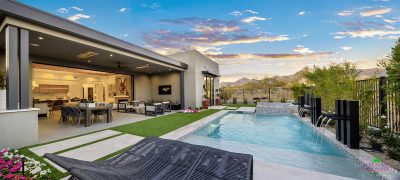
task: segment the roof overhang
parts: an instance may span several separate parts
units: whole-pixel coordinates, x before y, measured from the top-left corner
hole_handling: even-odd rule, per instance
[[[97,47],[135,58],[162,65],[182,71],[187,69],[188,65],[146,49],[140,47],[95,30],[79,24],[43,11],[17,2],[8,0],[0,0],[0,17],[5,17],[0,27],[0,30],[8,25],[12,25],[26,29],[40,32],[54,36],[65,38],[69,40]]]
[[[221,77],[219,75],[212,73],[208,71],[202,71],[202,74],[209,77]]]

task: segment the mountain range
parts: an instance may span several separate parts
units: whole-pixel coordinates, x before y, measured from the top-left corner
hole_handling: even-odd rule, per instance
[[[377,68],[373,68],[369,69],[359,69],[359,75],[358,79],[367,79],[375,76],[377,77],[382,76],[386,76],[386,71],[385,69]],[[292,75],[282,76],[275,76],[278,80],[282,80],[288,82],[295,82],[304,81],[303,76],[302,76],[304,72],[305,71],[301,70]],[[255,79],[251,79],[244,77],[232,82],[220,82],[220,87],[238,86],[246,84],[250,82],[257,82],[261,80]]]

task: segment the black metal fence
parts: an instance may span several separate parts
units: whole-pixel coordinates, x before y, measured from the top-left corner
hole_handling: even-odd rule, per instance
[[[381,116],[385,116],[387,120],[387,126],[393,131],[399,133],[400,131],[400,111],[399,106],[396,105],[395,100],[396,98],[400,98],[400,92],[395,92],[387,94],[385,90],[385,87],[391,84],[385,77],[379,77],[381,78],[376,78],[356,81],[357,93],[358,100],[360,101],[360,118],[366,120],[370,126],[379,127],[380,125]]]

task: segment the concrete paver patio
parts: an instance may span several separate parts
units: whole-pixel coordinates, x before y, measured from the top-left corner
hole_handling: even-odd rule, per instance
[[[31,151],[40,156],[43,156],[45,152],[46,153],[52,153],[60,151],[74,147],[84,144],[88,143],[108,137],[119,134],[121,134],[122,133],[116,131],[110,130],[104,130],[106,131],[101,131],[99,132],[86,135],[73,138],[62,141],[60,141],[53,143],[45,145],[32,148],[28,149]]]

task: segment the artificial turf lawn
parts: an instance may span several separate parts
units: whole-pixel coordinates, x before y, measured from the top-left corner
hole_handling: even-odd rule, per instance
[[[110,129],[117,131],[123,132],[124,133],[136,135],[146,137],[158,137],[184,126],[201,119],[205,117],[215,113],[220,110],[208,109],[210,110],[206,110],[196,113],[188,114],[182,113],[178,113],[157,117],[150,119],[134,123],[118,126]]]

